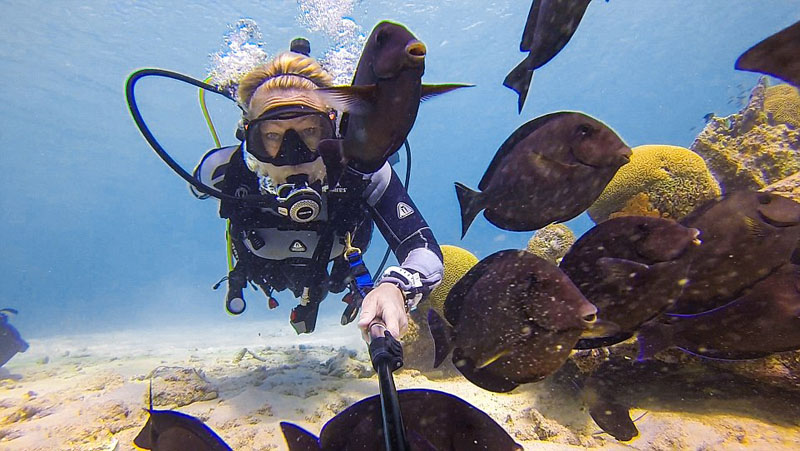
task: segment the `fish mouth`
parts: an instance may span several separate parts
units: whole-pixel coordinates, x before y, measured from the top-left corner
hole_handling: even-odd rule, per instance
[[[417,40],[415,40],[408,43],[405,48],[405,51],[411,61],[418,62],[423,62],[427,51],[425,44]]]

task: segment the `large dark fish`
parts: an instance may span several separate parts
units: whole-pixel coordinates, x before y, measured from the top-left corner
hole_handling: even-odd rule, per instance
[[[6,363],[15,355],[26,351],[29,346],[26,341],[22,339],[17,329],[8,322],[8,314],[17,314],[16,310],[8,308],[0,310],[0,368]]]
[[[531,6],[520,45],[520,51],[530,54],[508,74],[504,80],[503,85],[513,90],[519,94],[518,109],[520,113],[525,102],[534,71],[548,62],[564,48],[575,32],[591,0],[534,0]]]
[[[435,346],[435,367],[439,366],[452,349],[452,360],[456,367],[468,380],[484,389],[497,392],[507,392],[524,383],[537,382],[551,374],[563,365],[581,334],[617,332],[604,330],[596,320],[596,307],[588,302],[567,276],[551,263],[526,251],[504,250],[491,255],[478,263],[454,285],[447,297],[444,308],[446,322],[432,308],[428,313],[428,319]]]
[[[667,315],[663,320],[657,319],[643,326],[639,334],[640,358],[649,359],[661,350],[674,346],[693,354],[710,358],[736,360],[758,358],[774,353],[800,349],[800,265],[787,264],[775,271],[768,277],[756,283],[742,295],[724,306],[703,313],[686,315]]]
[[[685,284],[689,265],[687,259],[682,258],[688,249],[699,242],[697,229],[687,228],[670,219],[634,216],[626,216],[612,219],[599,224],[587,232],[572,246],[559,265],[588,300],[597,307],[599,319],[617,324],[621,332],[613,337],[595,339],[589,338],[579,340],[576,349],[588,349],[611,345],[629,339],[639,326],[662,312],[676,301]]]
[[[484,216],[493,224],[505,230],[520,231],[532,231],[553,223],[569,220],[586,210],[599,196],[620,167],[629,161],[631,150],[610,127],[587,115],[576,112],[555,112],[537,118],[519,127],[500,147],[479,184],[480,192],[473,191],[460,183],[456,183],[456,191],[461,209],[463,237],[477,214],[485,209]]]
[[[484,412],[461,399],[448,393],[425,389],[398,390],[398,394],[406,435],[412,451],[460,450],[469,451],[489,450],[506,451],[519,451],[523,449],[502,427]],[[318,440],[314,435],[291,423],[281,422],[281,428],[290,451],[375,451],[384,449],[380,400],[377,395],[362,400],[350,406],[325,424]]]
[[[405,140],[415,121],[421,100],[459,88],[469,86],[461,84],[423,85],[421,79],[424,72],[426,49],[425,45],[403,26],[389,21],[383,21],[374,28],[363,49],[351,86],[337,86],[317,90],[337,109],[348,112],[342,123],[341,130],[344,139],[330,140],[320,142],[319,151],[330,162],[330,154],[340,157],[343,163],[353,159],[356,168],[364,172],[373,172],[381,167],[389,156],[398,150]]]
[[[700,230],[702,245],[690,250],[691,266],[687,276],[689,280],[676,304],[668,311],[681,314],[698,313],[710,310],[723,305],[735,298],[746,288],[769,275],[775,269],[793,260],[800,260],[798,245],[800,241],[800,203],[773,193],[745,191],[730,194],[721,200],[711,201],[682,220],[684,226]]]
[[[145,425],[133,441],[138,448],[156,451],[183,451],[187,450],[200,451],[230,451],[231,449],[218,435],[200,420],[192,416],[172,410],[154,410],[152,404],[152,382],[150,392],[150,406],[147,410],[150,415]]]
[[[779,78],[800,88],[800,21],[769,37],[748,50],[738,58],[735,65],[735,69],[767,74]]]

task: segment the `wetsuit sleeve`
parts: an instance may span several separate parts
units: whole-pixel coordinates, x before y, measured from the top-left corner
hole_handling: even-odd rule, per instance
[[[374,221],[395,255],[402,269],[419,276],[421,283],[419,290],[424,297],[441,282],[443,271],[443,260],[440,248],[430,228],[389,164],[387,163],[375,173],[368,175],[369,182],[364,191],[364,198],[369,207]],[[383,280],[403,285],[402,281],[386,276]],[[406,291],[406,287],[400,286]]]

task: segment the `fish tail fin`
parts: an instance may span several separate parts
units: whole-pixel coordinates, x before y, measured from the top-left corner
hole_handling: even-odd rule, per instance
[[[520,63],[508,74],[504,80],[503,85],[518,93],[518,113],[521,113],[523,107],[527,96],[534,71],[529,68],[528,57]]]
[[[317,437],[313,434],[301,427],[289,422],[280,422],[280,427],[283,434],[289,450],[292,451],[314,451],[321,450],[321,446]]]
[[[435,355],[434,368],[440,366],[452,349],[453,328],[433,309],[429,309],[427,317],[429,326],[434,342]]]
[[[463,184],[456,182],[455,183],[456,192],[461,211],[462,227],[462,232],[461,239],[465,236],[468,229],[471,224],[480,211],[484,209],[482,192],[472,190]]]
[[[639,346],[639,352],[636,359],[640,361],[652,359],[659,352],[672,346],[672,339],[671,326],[651,322],[642,325],[637,334],[637,339]]]

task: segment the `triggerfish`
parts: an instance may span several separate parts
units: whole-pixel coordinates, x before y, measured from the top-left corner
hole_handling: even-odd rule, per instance
[[[711,201],[681,220],[684,226],[700,230],[703,244],[690,250],[691,265],[687,276],[688,282],[676,303],[668,312],[680,314],[700,313],[722,306],[735,298],[745,289],[767,276],[775,269],[800,257],[798,246],[800,242],[800,203],[773,193],[748,191],[739,191],[728,195],[720,200]]]
[[[689,266],[686,251],[699,243],[699,230],[685,227],[670,219],[638,216],[626,216],[608,220],[593,227],[575,242],[559,265],[589,301],[597,307],[599,319],[616,323],[621,331],[614,337],[579,340],[576,349],[587,349],[612,345],[631,337],[638,327],[662,312],[674,303],[682,292]]]
[[[724,306],[703,313],[683,315],[667,315],[644,325],[639,334],[640,358],[650,358],[661,350],[674,346],[693,354],[716,359],[735,360],[759,358],[774,353],[800,349],[800,265],[788,264],[775,271],[766,278],[756,283],[742,295]]]
[[[426,389],[408,389],[397,392],[410,451],[436,451],[440,450],[479,451],[487,450],[508,451],[519,451],[523,449],[500,425],[484,412],[456,396],[443,392]],[[345,409],[325,424],[318,439],[311,433],[291,423],[281,422],[281,428],[290,451],[371,451],[384,449],[384,440],[380,399],[377,395],[363,399]]]
[[[614,326],[596,321],[596,309],[558,267],[526,251],[504,250],[491,255],[480,261],[455,284],[445,300],[444,319],[432,308],[428,313],[428,320],[435,347],[435,361],[434,366],[438,367],[452,350],[452,360],[458,370],[471,382],[489,391],[509,392],[521,384],[539,381],[551,374],[563,365],[580,336],[609,335],[618,332]]]
[[[621,166],[628,162],[632,152],[613,130],[596,119],[580,112],[555,112],[537,118],[523,125],[510,135],[499,148],[479,184],[480,192],[473,191],[460,183],[456,183],[456,192],[461,209],[463,237],[477,214],[483,210],[487,220],[502,229],[514,231],[533,231],[552,223],[566,221],[575,217],[587,209],[599,196]]]
[[[342,164],[352,160],[355,168],[363,172],[374,172],[386,162],[387,158],[397,151],[406,139],[416,119],[420,101],[469,85],[459,84],[423,85],[421,80],[425,66],[426,46],[402,25],[384,20],[375,27],[367,40],[359,61],[351,86],[342,86],[319,88],[318,92],[333,106],[348,113],[343,117],[340,131],[344,138],[321,141],[319,151],[327,163],[337,156]]]
[[[767,74],[782,79],[800,89],[800,21],[799,21],[762,41],[748,50],[738,58],[735,64],[735,69]]]
[[[547,63],[563,49],[572,37],[580,23],[591,0],[533,0],[528,16],[520,45],[520,51],[529,53],[527,57],[508,74],[502,84],[518,93],[518,111],[521,112],[525,102],[534,71]]]

